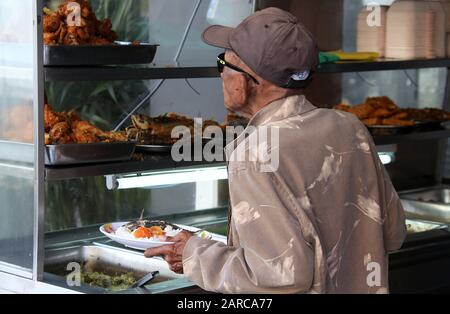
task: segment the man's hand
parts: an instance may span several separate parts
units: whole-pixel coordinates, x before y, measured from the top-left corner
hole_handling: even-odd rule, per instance
[[[148,258],[156,256],[163,256],[166,261],[169,265],[171,271],[179,274],[183,274],[182,255],[187,241],[194,235],[187,231],[182,231],[174,237],[167,237],[167,242],[175,242],[174,244],[148,249],[145,251],[144,255]]]

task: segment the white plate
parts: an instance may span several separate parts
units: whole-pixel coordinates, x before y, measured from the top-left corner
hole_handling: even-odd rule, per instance
[[[106,224],[101,226],[99,231],[112,240],[125,246],[134,249],[141,250],[145,251],[146,249],[168,245],[173,244],[173,242],[166,242],[154,240],[146,239],[132,239],[119,236],[115,234],[106,232],[105,225],[111,225],[114,232],[121,227],[130,222],[115,222],[117,223]],[[210,233],[207,234],[213,240],[221,242],[227,244],[227,238],[221,235]],[[202,230],[194,227],[177,224],[174,224],[181,228],[194,233],[200,230]]]

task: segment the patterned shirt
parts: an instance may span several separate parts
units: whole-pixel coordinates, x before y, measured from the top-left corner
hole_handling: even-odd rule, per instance
[[[399,249],[406,236],[404,210],[387,172],[381,162],[371,136],[365,126],[352,114],[329,109],[321,109],[314,106],[303,96],[292,96],[271,103],[253,117],[245,133],[226,147],[228,165],[231,208],[232,212],[228,245],[210,240],[193,237],[187,242],[183,255],[184,272],[188,279],[208,291],[226,293],[388,293],[388,252]]]

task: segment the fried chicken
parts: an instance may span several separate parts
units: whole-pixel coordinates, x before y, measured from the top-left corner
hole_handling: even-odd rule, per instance
[[[73,144],[77,143],[81,144],[105,142],[106,143],[127,141],[126,134],[123,132],[104,132],[98,128],[87,122],[80,119],[74,110],[67,112],[55,112],[47,103],[44,108],[44,114],[45,136],[44,140],[46,145],[57,144]]]
[[[72,124],[73,137],[77,143],[83,144],[86,143],[94,143],[99,142],[99,137],[103,132],[99,129],[97,128],[85,121],[74,121]]]
[[[138,114],[132,116],[132,120],[133,126],[126,129],[127,138],[130,140],[136,141],[141,144],[154,145],[171,145],[180,139],[178,138],[172,138],[172,131],[177,127],[181,126],[187,128],[193,139],[196,131],[203,131],[210,126],[214,126],[221,127],[219,123],[213,120],[208,120],[202,121],[202,126],[196,127],[194,119],[171,112],[161,116],[153,117]],[[179,136],[184,137],[184,134]]]
[[[67,141],[71,142],[70,131],[70,126],[65,120],[64,122],[60,122],[54,125],[50,131],[49,136],[53,143],[62,144],[62,142],[66,143]]]
[[[336,105],[333,109],[349,112],[354,114],[367,126],[383,125],[402,126],[411,126],[417,124],[417,122],[441,122],[450,121],[450,113],[437,109],[400,109],[389,97],[384,96],[382,97],[371,97],[367,98],[365,103],[353,107],[343,104]]]
[[[402,120],[389,118],[388,119],[384,119],[382,124],[384,125],[401,126],[412,126],[416,124],[414,121],[404,120]]]
[[[385,118],[390,117],[398,111],[396,111],[390,110],[386,108],[379,108],[372,112],[370,116],[376,118]]]
[[[112,22],[108,19],[98,20],[88,1],[84,0],[67,0],[59,6],[57,11],[53,12],[48,9],[44,9],[44,45],[112,45],[118,37],[116,33],[112,30]],[[78,21],[73,17],[75,8],[74,3],[78,4],[80,8],[80,17]]]
[[[383,108],[390,110],[394,110],[398,109],[397,105],[388,97],[387,96],[384,96],[380,97],[371,97],[367,98],[366,103],[376,109]]]
[[[369,118],[362,120],[363,123],[368,126],[382,125],[383,121],[381,118],[376,118],[376,117],[374,118]]]
[[[44,124],[45,132],[50,132],[50,131],[55,125],[63,120],[59,114],[54,111],[50,105],[46,104],[44,106]]]
[[[369,117],[375,110],[370,104],[364,103],[365,104],[358,105],[350,108],[348,111],[349,112],[355,115],[361,120],[363,120]]]
[[[342,111],[349,112],[351,108],[352,107],[346,104],[339,104],[335,106],[334,105],[333,109]]]

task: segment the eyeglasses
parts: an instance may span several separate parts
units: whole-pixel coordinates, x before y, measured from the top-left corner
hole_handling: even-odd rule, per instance
[[[241,73],[243,73],[249,76],[255,84],[259,85],[260,84],[256,78],[244,70],[232,64],[225,61],[225,53],[221,53],[217,58],[217,66],[219,73],[223,73],[225,67],[227,67]]]

